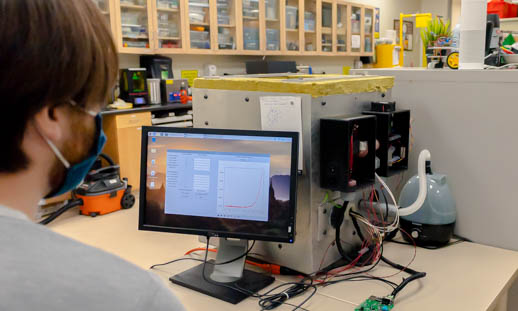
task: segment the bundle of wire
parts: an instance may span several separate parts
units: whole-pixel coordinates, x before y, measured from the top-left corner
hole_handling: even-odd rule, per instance
[[[416,246],[414,242],[414,255],[408,264],[404,266],[394,263],[383,256],[383,240],[386,234],[399,229],[399,215],[397,202],[386,183],[376,173],[376,177],[380,184],[381,193],[385,199],[386,213],[378,218],[374,205],[374,200],[376,196],[376,204],[380,201],[376,191],[372,186],[369,197],[369,208],[365,211],[367,217],[358,212],[351,210],[351,205],[344,203],[345,214],[351,217],[362,243],[358,255],[343,266],[329,270],[321,269],[329,248],[335,243],[340,249],[339,228],[337,228],[337,240],[332,242],[326,250],[320,264],[319,271],[306,275],[301,275],[301,281],[284,283],[274,287],[263,294],[253,293],[234,284],[226,284],[213,281],[205,275],[206,265],[218,265],[230,263],[248,255],[256,242],[242,255],[226,262],[216,263],[207,261],[209,251],[209,241],[207,237],[207,246],[203,249],[205,253],[204,259],[182,258],[165,263],[152,266],[152,268],[182,260],[195,260],[203,263],[203,277],[206,282],[238,291],[258,299],[261,310],[272,310],[283,304],[293,306],[295,310],[306,310],[302,306],[315,295],[318,286],[326,286],[342,282],[372,280],[382,282],[394,289],[389,296],[393,300],[400,291],[411,282],[426,275],[424,272],[418,272],[408,268],[416,256]],[[380,260],[399,270],[397,273],[387,276],[375,276],[368,273],[380,263]],[[409,273],[410,277],[406,278],[399,284],[386,279],[404,271]],[[298,305],[288,303],[287,300],[301,295],[310,289],[314,290]],[[385,223],[390,213],[389,206],[393,209],[392,213],[394,218],[391,223]],[[385,195],[386,190],[394,205],[389,205]],[[362,258],[367,252],[371,252],[363,261]],[[363,233],[359,226],[360,222],[364,227]],[[328,194],[324,200],[327,201]]]

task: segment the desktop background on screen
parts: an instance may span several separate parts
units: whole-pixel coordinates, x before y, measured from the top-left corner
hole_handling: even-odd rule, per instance
[[[285,237],[294,229],[289,226],[291,152],[292,148],[291,138],[281,137],[273,137],[151,132],[148,137],[146,180],[146,206],[143,224],[156,226],[189,229]]]

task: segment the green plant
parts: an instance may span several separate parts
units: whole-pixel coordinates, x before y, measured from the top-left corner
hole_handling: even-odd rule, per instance
[[[445,24],[441,18],[436,17],[435,19],[431,19],[428,23],[427,27],[421,30],[421,37],[425,48],[431,46],[438,38],[443,37],[451,37],[452,33],[450,29],[450,21],[447,21]]]

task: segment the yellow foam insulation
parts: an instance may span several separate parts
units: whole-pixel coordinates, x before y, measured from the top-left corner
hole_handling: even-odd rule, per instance
[[[333,95],[372,92],[385,92],[393,87],[394,83],[394,77],[380,76],[361,76],[356,77],[336,75],[291,75],[287,76],[246,77],[242,76],[236,77],[220,77],[200,78],[194,79],[194,88],[228,90],[269,92],[282,93],[290,93],[309,94],[313,97],[319,97]],[[298,79],[298,81],[290,81],[290,80]]]

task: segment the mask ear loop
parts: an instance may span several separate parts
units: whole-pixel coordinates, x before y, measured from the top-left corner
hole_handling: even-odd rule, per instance
[[[54,143],[40,133],[40,134],[44,139],[48,145],[52,150],[58,159],[61,161],[65,168],[69,169],[70,168],[70,164],[64,157],[57,147],[56,147]]]

